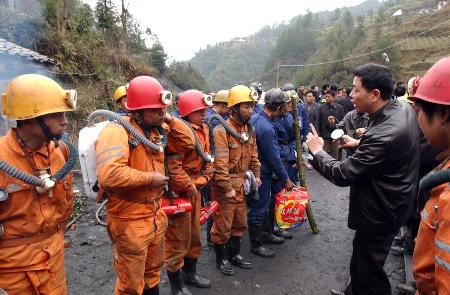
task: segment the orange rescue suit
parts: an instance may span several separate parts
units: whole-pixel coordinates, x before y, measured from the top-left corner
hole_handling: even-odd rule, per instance
[[[430,197],[421,213],[421,221],[414,251],[414,275],[416,280],[417,294],[424,295],[450,294],[450,183],[445,183],[433,189]],[[446,169],[450,169],[450,157],[434,170],[438,171]]]
[[[144,287],[151,288],[159,284],[160,280],[160,270],[164,263],[164,237],[167,226],[167,218],[161,207],[163,188],[152,188],[150,184],[154,173],[165,174],[164,159],[164,153],[152,150],[141,143],[134,148],[129,148],[129,139],[134,139],[122,126],[116,123],[111,123],[101,132],[95,146],[97,155],[97,173],[99,184],[108,196],[107,209],[107,229],[113,245],[114,264],[118,277],[115,288],[115,294],[142,294]],[[167,124],[162,124],[167,133],[178,133],[187,134],[191,131],[179,120],[174,118]],[[154,128],[149,134],[150,140],[155,142],[160,141],[160,134]],[[146,134],[132,118],[125,116],[124,119],[128,120],[141,134]],[[192,137],[185,141],[179,140],[178,145],[193,148]]]
[[[4,229],[4,233],[0,240],[0,285],[9,295],[22,294],[67,294],[65,269],[64,268],[64,230],[73,208],[72,177],[70,172],[64,179],[57,183],[50,193],[38,194],[35,187],[12,177],[0,170],[0,188],[8,193],[8,199],[0,203],[0,223]],[[17,141],[14,129],[10,129],[7,135],[0,138],[0,159],[28,174],[36,175],[37,170],[44,170],[49,168],[52,175],[64,166],[69,151],[66,145],[61,142],[57,148],[53,142],[45,144],[35,151],[31,152]]]
[[[243,143],[231,135],[227,133],[223,126],[219,125],[214,129],[215,157],[214,165],[215,171],[211,195],[220,203],[220,207],[214,218],[214,223],[211,232],[211,238],[213,243],[218,244],[226,244],[231,236],[236,236],[241,237],[244,233],[247,227],[247,210],[243,190],[243,183],[246,171],[251,170],[254,174],[256,178],[260,178],[260,164],[258,158],[255,133],[254,133],[247,143]],[[244,133],[248,133],[247,125],[240,124],[232,117],[226,121],[233,130],[240,134]],[[226,198],[225,193],[233,191],[233,188],[236,192],[236,196],[231,198]]]
[[[166,249],[165,253],[166,268],[171,272],[177,272],[183,265],[184,261],[183,257],[192,258],[196,258],[200,257],[202,247],[200,237],[201,233],[200,220],[201,195],[200,190],[208,184],[213,174],[213,167],[212,163],[205,163],[194,149],[189,149],[185,146],[183,151],[179,151],[179,137],[182,136],[181,140],[185,141],[189,139],[188,135],[178,133],[169,135],[170,141],[166,149],[168,160],[168,167],[171,187],[179,196],[191,201],[192,205],[192,211],[186,213],[169,216],[169,225],[166,234]],[[203,152],[210,154],[209,127],[204,123],[200,126],[188,123],[192,128]],[[190,146],[195,145],[193,141]]]

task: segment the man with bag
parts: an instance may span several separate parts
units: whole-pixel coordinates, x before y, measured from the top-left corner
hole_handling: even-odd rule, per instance
[[[284,242],[284,238],[273,235],[273,212],[269,213],[272,197],[273,176],[277,177],[277,182],[282,182],[287,190],[290,190],[295,186],[290,179],[282,161],[281,161],[277,135],[272,120],[284,114],[285,110],[285,103],[290,101],[289,97],[280,89],[272,89],[265,93],[265,103],[263,111],[254,115],[251,120],[255,128],[258,151],[258,156],[261,163],[261,185],[258,190],[259,198],[258,200],[253,199],[249,200],[249,210],[248,214],[249,222],[249,233],[251,244],[251,252],[262,257],[273,257],[275,254],[273,250],[262,246],[264,242],[268,243],[279,244]]]

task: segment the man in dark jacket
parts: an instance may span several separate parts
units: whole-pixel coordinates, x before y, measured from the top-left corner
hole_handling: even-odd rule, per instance
[[[367,127],[369,123],[369,117],[367,113],[359,113],[354,110],[352,110],[345,115],[342,121],[341,121],[336,125],[336,129],[343,129],[346,134],[351,137],[356,139],[360,139]],[[346,156],[351,156],[355,151],[352,149],[346,149]],[[342,149],[339,149],[340,157],[342,154]],[[342,156],[337,159],[342,160]]]
[[[345,294],[391,294],[391,288],[388,277],[383,268],[393,240],[400,227],[410,215],[417,192],[417,185],[419,169],[419,135],[417,117],[412,108],[400,101],[391,99],[393,88],[392,74],[388,68],[377,64],[367,64],[355,69],[352,97],[356,112],[367,112],[370,119],[368,129],[359,141],[344,135],[345,142],[340,147],[356,149],[354,155],[341,162],[336,160],[323,151],[323,140],[317,134],[308,134],[307,144],[314,157],[313,165],[322,175],[335,184],[341,186],[351,186],[348,222],[348,227],[356,231],[353,243],[353,250],[350,266],[351,281],[345,290]]]
[[[335,128],[337,123],[341,121],[345,117],[345,112],[343,107],[335,102],[335,92],[332,90],[326,90],[325,93],[326,104],[321,105],[318,111],[316,122],[317,130],[319,135],[323,138],[325,143],[324,150],[331,155],[336,158],[338,157],[337,143],[332,141],[331,134]]]
[[[314,125],[315,128],[317,128],[316,121],[317,123],[318,110],[321,105],[320,104],[315,102],[315,95],[313,90],[308,90],[305,94],[305,103],[304,105],[306,109],[309,122]]]
[[[248,199],[248,215],[249,231],[252,253],[264,257],[272,257],[276,254],[269,248],[260,247],[263,242],[275,244],[284,242],[284,238],[280,238],[272,234],[273,225],[270,221],[268,213],[271,200],[271,193],[273,186],[273,175],[282,183],[287,190],[291,190],[294,185],[291,180],[280,157],[280,151],[278,145],[278,138],[273,123],[274,119],[281,116],[285,113],[285,104],[288,100],[283,91],[279,89],[270,89],[265,96],[265,104],[262,112],[254,114],[251,119],[251,123],[255,128],[258,153],[258,157],[261,164],[261,185],[258,189],[259,199]],[[266,229],[265,235],[261,231],[261,229]]]

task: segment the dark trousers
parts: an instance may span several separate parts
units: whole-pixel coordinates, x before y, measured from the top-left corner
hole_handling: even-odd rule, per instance
[[[365,234],[357,231],[353,241],[353,250],[350,265],[350,273],[351,281],[345,290],[345,294],[350,295],[391,295],[391,286],[387,275],[383,268],[386,259],[389,253],[392,243],[397,232],[382,234]]]
[[[248,222],[255,225],[261,225],[267,217],[268,212],[271,201],[272,177],[270,176],[262,176],[261,179],[262,185],[258,188],[259,200],[256,200],[252,198],[247,200],[248,208]]]

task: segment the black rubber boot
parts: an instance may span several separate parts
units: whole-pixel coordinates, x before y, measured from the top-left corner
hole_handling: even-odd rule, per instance
[[[286,239],[291,239],[293,238],[293,234],[285,230],[274,230],[273,233],[275,236],[280,237]]]
[[[209,280],[198,275],[196,270],[197,260],[196,258],[189,258],[185,257],[184,260],[184,265],[182,269],[183,279],[185,284],[191,285],[200,288],[207,288],[211,287],[211,284]]]
[[[182,276],[181,269],[179,271],[173,272],[167,271],[167,274],[169,279],[171,291],[172,295],[192,295],[192,294],[184,285],[182,280]]]
[[[248,261],[241,255],[240,256],[241,242],[241,238],[237,236],[231,236],[230,240],[229,241],[229,260],[231,264],[244,269],[249,269],[253,268],[253,267],[252,263]]]
[[[234,271],[228,259],[228,253],[227,248],[225,244],[214,244],[214,247],[216,255],[216,265],[218,269],[222,274],[231,276],[234,275]]]
[[[281,244],[285,242],[284,238],[275,236],[273,232],[274,230],[273,223],[274,225],[273,214],[268,213],[264,219],[264,224],[263,237],[262,242],[268,244]]]
[[[159,285],[156,286],[151,288],[144,288],[142,295],[159,295]]]
[[[276,221],[275,222],[275,217],[274,213],[275,209],[275,200],[273,200],[269,209],[269,214],[268,212],[269,220],[269,225],[273,233],[276,237],[279,237],[285,239],[291,239],[293,238],[293,234],[287,231],[283,230],[275,230],[271,225],[274,225]]]
[[[249,234],[251,245],[251,252],[255,254],[256,255],[263,257],[274,257],[275,253],[272,249],[268,248],[262,246],[263,230],[263,225],[257,225],[249,223]]]

